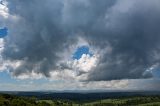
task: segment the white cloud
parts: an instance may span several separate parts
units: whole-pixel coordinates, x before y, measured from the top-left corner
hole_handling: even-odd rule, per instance
[[[97,63],[98,57],[94,55],[92,56],[91,56],[88,54],[83,54],[81,58],[79,60],[75,59],[73,62],[73,68],[77,70],[81,70],[83,72],[87,72],[91,71],[92,68],[96,67]]]
[[[61,91],[66,90],[120,90],[127,89],[129,84],[129,81],[127,80],[119,80],[115,81],[117,80],[109,81],[101,81],[85,82],[78,82],[73,80],[71,81],[66,81],[68,80],[63,81],[59,80],[55,82],[56,81],[49,81],[46,83],[41,83],[41,86],[39,86],[39,83],[38,83],[33,80],[27,80],[29,81],[22,82],[20,81],[17,87],[17,84],[8,83],[7,85],[7,83],[3,84],[0,85],[0,90],[7,89],[8,89],[12,88],[12,90],[22,90],[26,91],[31,90],[57,90]]]
[[[82,80],[87,80],[88,73],[92,71],[92,68],[96,67],[98,59],[98,57],[94,55],[95,56],[91,56],[88,54],[83,54],[81,58],[78,60],[76,59],[68,61],[64,63],[62,63],[66,65],[66,69],[55,70],[51,72],[50,71],[51,78],[49,79],[54,80],[70,80],[68,81],[75,80],[79,81]]]
[[[1,62],[0,67],[0,71],[8,70],[9,66],[10,67],[13,69],[17,68],[18,67],[22,64],[23,64],[24,61],[22,60],[14,60],[16,61],[5,60],[2,58],[1,57],[0,64]]]
[[[8,64],[4,63],[1,53],[3,52],[4,48],[4,39],[0,39],[0,71],[2,71],[6,69],[6,65]]]
[[[72,70],[65,69],[63,70],[59,70],[50,72],[51,77],[48,79],[52,81],[57,80],[63,80],[66,81],[64,80],[72,81],[70,80],[75,80],[76,76],[76,73]]]
[[[109,81],[92,81],[88,83],[85,84],[84,82],[84,87],[86,87],[92,89],[110,89],[108,88],[116,89],[120,89],[127,88],[128,84],[129,84],[129,80],[113,80]]]
[[[0,52],[1,54],[4,48],[4,40],[0,38]]]
[[[120,80],[104,81],[100,81],[82,82],[78,82],[74,80],[70,81],[64,81],[60,80],[56,81],[49,81],[46,83],[38,83],[34,81],[36,80],[30,80],[26,81],[26,80],[22,82],[20,79],[16,84],[14,83],[2,83],[0,84],[0,88],[1,92],[3,90],[7,91],[5,90],[11,91],[9,90],[18,91],[41,90],[57,90],[61,91],[66,90],[101,90],[136,90],[158,90],[154,88],[156,87],[159,88],[159,79],[134,79],[136,80],[131,79],[128,79],[124,80]],[[18,87],[17,85],[18,83]]]
[[[9,15],[7,6],[7,2],[3,2],[3,4],[0,4],[0,16],[4,18],[8,18]]]
[[[28,79],[40,79],[44,77],[43,75],[39,73],[31,72],[32,73],[28,73],[22,74],[14,78],[16,78],[21,80]]]

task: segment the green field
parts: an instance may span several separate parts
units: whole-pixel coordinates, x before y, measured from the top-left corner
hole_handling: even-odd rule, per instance
[[[78,101],[62,100],[55,100],[57,99],[49,100],[38,100],[37,98],[33,97],[21,97],[5,94],[1,94],[0,97],[0,106],[160,106],[160,96],[152,96],[146,97],[148,96],[142,97],[134,97],[111,99],[107,99],[92,101]]]

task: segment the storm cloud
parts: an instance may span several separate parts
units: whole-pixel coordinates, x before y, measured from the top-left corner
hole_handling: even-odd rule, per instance
[[[84,68],[78,68],[79,73],[74,76],[76,78],[80,76],[80,80],[85,76],[84,80],[93,81],[104,81],[108,80],[131,79],[151,78],[153,76],[151,72],[146,72],[147,69],[160,62],[160,55],[159,57],[160,49],[160,8],[158,4],[160,4],[160,0],[122,0],[124,1],[116,0],[66,0],[29,0],[25,1],[19,0],[7,0],[8,13],[13,17],[4,18],[6,27],[9,29],[9,36],[4,39],[4,49],[1,54],[4,62],[8,63],[7,67],[13,75],[17,77],[26,74],[40,74],[46,77],[53,77],[52,73],[63,72],[59,74],[64,74],[63,70],[73,70],[70,72],[75,74],[76,71],[72,64],[76,62],[67,63],[70,61],[75,61],[71,59],[73,53],[79,45],[85,46],[80,39],[83,39],[92,51],[96,61],[92,68],[87,72],[80,69]],[[88,60],[93,57],[87,57]],[[62,76],[58,74],[55,75]]]

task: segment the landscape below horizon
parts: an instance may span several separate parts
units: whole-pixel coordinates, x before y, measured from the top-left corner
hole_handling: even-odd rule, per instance
[[[17,92],[11,91],[3,91],[5,92],[0,92],[0,106],[160,106],[160,92],[153,92],[139,91],[135,92],[131,91],[125,92],[94,92],[90,93],[86,92],[62,92],[58,92],[36,91],[31,91],[27,92],[21,91]]]

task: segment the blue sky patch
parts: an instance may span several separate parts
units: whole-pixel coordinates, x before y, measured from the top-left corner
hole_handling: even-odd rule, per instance
[[[15,83],[17,81],[13,79],[12,79],[10,75],[7,71],[2,71],[4,72],[0,72],[0,81],[1,85],[3,83]]]
[[[73,55],[73,59],[78,59],[76,60],[80,59],[83,54],[89,54],[90,56],[94,55],[89,51],[89,47],[87,46],[80,46],[82,47],[78,47]]]
[[[160,69],[155,69],[157,70],[153,70],[152,73],[154,78],[160,78]]]
[[[4,28],[0,29],[0,38],[2,38],[6,36],[7,36],[8,32],[8,30],[5,26]]]

